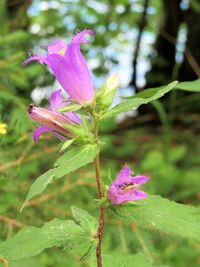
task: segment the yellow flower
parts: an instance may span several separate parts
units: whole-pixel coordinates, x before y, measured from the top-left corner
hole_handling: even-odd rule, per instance
[[[3,135],[7,133],[7,128],[6,130],[7,126],[7,125],[3,123],[0,123],[0,135]]]

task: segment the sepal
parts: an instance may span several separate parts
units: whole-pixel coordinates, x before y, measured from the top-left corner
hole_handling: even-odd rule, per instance
[[[57,109],[58,112],[63,112],[61,113],[65,112],[69,112],[76,111],[82,108],[82,105],[76,103],[72,103],[68,105],[61,108]]]
[[[108,78],[105,84],[98,92],[96,98],[98,105],[100,110],[103,111],[107,110],[111,105],[113,101],[115,95],[119,87],[119,75],[115,73]]]
[[[75,140],[76,139],[72,139],[65,141],[60,150],[60,152],[61,152],[67,149]]]
[[[80,125],[78,124],[69,125],[65,124],[64,127],[71,133],[75,136],[76,136],[76,140],[79,140],[81,142],[83,141],[85,143],[93,143],[94,136],[93,135],[89,130],[85,124]]]

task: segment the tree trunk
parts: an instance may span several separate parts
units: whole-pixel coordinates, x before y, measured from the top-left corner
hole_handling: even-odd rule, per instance
[[[136,92],[140,91],[139,90],[139,88],[137,86],[137,66],[140,47],[141,42],[142,38],[142,34],[146,25],[147,21],[147,9],[149,4],[149,0],[144,0],[143,8],[143,12],[140,19],[138,23],[138,34],[136,42],[134,54],[133,61],[132,66],[133,64],[133,72],[132,79],[130,84],[133,86],[134,86]]]
[[[172,76],[175,63],[176,43],[179,28],[181,21],[181,16],[182,12],[180,8],[180,4],[181,0],[163,0],[163,9],[161,19],[160,27],[155,45],[155,55],[151,55],[151,67],[150,71],[146,73],[147,86],[150,87],[159,86],[162,84],[170,82],[173,78]]]
[[[9,29],[10,32],[17,30],[27,30],[29,25],[29,19],[27,15],[27,10],[30,5],[31,5],[32,1],[33,0],[6,0],[6,4],[7,14],[10,22]]]
[[[199,50],[200,44],[200,12],[197,11],[199,10],[194,10],[191,6],[186,13],[185,20],[187,27],[188,31],[186,44],[186,48],[183,62],[179,70],[178,80],[182,81],[191,80],[197,79],[200,75],[200,48]]]

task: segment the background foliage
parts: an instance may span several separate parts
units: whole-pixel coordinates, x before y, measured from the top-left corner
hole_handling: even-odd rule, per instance
[[[52,243],[63,248],[52,248],[51,237],[48,244],[49,249],[38,256],[21,260],[15,255],[21,255],[23,251],[11,251],[7,257],[19,259],[10,263],[10,267],[25,266],[36,267],[49,266],[93,266],[92,260],[80,261],[80,256],[87,253],[93,244],[78,218],[75,223],[71,221],[72,217],[71,206],[86,209],[92,216],[97,217],[97,210],[95,205],[96,189],[92,164],[80,169],[78,173],[64,173],[66,179],[57,179],[44,191],[43,195],[38,195],[29,202],[23,212],[19,212],[30,186],[38,176],[48,170],[58,158],[59,149],[57,139],[47,134],[35,145],[32,140],[31,134],[35,126],[27,116],[26,107],[31,101],[46,106],[49,95],[57,86],[46,68],[34,63],[27,68],[22,67],[23,60],[36,51],[45,52],[46,44],[58,36],[69,40],[76,31],[91,27],[95,32],[95,39],[83,49],[91,70],[92,70],[97,90],[102,85],[108,72],[119,71],[122,85],[115,102],[119,103],[119,96],[129,96],[147,87],[160,86],[176,79],[186,81],[198,78],[200,69],[198,63],[200,59],[199,42],[200,23],[198,23],[200,8],[198,1],[144,1],[140,0],[84,1],[78,0],[74,1],[60,0],[54,1],[24,0],[1,0],[0,5],[1,29],[0,46],[0,123],[7,123],[7,133],[0,136],[0,237],[2,241],[12,236],[26,225],[34,225],[33,240],[36,234],[45,239],[45,229],[51,226],[69,224],[68,230],[80,233],[88,240],[84,253],[80,254],[79,249],[75,250],[75,256],[65,255],[71,248],[62,245],[62,234],[58,230],[57,239]],[[135,172],[149,175],[151,179],[145,189],[151,194],[160,195],[176,202],[188,205],[188,209],[171,205],[168,209],[175,215],[171,218],[165,217],[165,200],[151,196],[144,206],[134,207],[134,213],[130,215],[129,206],[117,213],[113,210],[108,212],[104,240],[104,258],[105,266],[124,266],[152,266],[200,266],[200,248],[195,236],[199,238],[199,226],[193,227],[200,217],[193,206],[198,206],[199,201],[200,145],[198,134],[200,129],[199,118],[199,94],[192,91],[200,92],[199,81],[192,83],[182,83],[173,91],[157,102],[140,107],[138,112],[118,115],[117,119],[109,118],[101,125],[102,139],[106,144],[103,149],[102,174],[108,185],[125,162],[132,166]],[[152,94],[144,91],[140,93],[140,98],[132,98],[128,100],[131,105],[140,103],[141,97],[147,103]],[[177,229],[176,215],[180,221],[186,220],[185,229]],[[127,213],[140,225],[139,229],[135,224],[127,225]],[[149,219],[151,215],[151,222],[157,224],[157,230],[152,230],[152,225],[146,225]],[[127,111],[121,102],[119,110],[115,108],[116,113]],[[142,36],[137,57],[137,45],[140,31]],[[148,209],[148,201],[156,204],[154,209]],[[27,256],[35,255],[34,246]],[[81,167],[87,164],[82,157]],[[21,242],[20,233],[15,237]],[[60,217],[59,223],[53,219]],[[178,89],[184,89],[190,92],[183,92]],[[144,210],[147,217],[142,216]],[[42,227],[44,221],[49,222]]]

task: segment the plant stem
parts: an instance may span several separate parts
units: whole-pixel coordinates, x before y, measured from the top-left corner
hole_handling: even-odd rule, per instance
[[[105,218],[104,220],[105,210],[105,206],[103,205],[102,204],[100,208],[99,221],[99,225],[97,234],[98,240],[98,244],[96,249],[97,265],[98,267],[102,267],[101,247],[102,243],[103,234],[104,226]],[[99,151],[94,162],[95,166],[96,178],[98,193],[98,197],[100,200],[103,196],[103,193],[101,180],[100,171],[100,160]],[[95,141],[98,146],[99,146],[99,142],[98,125],[98,119],[93,113],[94,123],[94,131]]]

